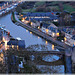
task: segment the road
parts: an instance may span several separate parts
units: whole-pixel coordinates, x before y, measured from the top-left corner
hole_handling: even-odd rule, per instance
[[[23,23],[24,22],[19,21],[16,15],[15,16],[16,20],[18,21],[18,25],[23,27],[24,28],[25,28],[34,33],[42,37],[47,40],[52,42],[66,49],[68,48],[72,48],[71,47],[62,42],[58,41],[54,39],[50,36],[45,33],[38,30],[39,29],[32,28],[32,27],[28,25]]]

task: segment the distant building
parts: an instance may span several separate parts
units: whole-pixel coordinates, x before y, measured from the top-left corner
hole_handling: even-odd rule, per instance
[[[25,18],[30,18],[31,20],[31,18],[37,21],[54,21],[52,20],[56,21],[57,20],[58,22],[57,18],[58,20],[57,16],[56,16],[50,12],[45,12],[47,13],[42,12],[40,13],[36,13],[28,12],[27,14],[22,17]]]
[[[42,26],[41,31],[46,33],[52,36],[52,37],[56,37],[59,36],[59,32],[57,27],[52,23],[51,24],[43,23]]]
[[[73,28],[68,28],[64,31],[66,31],[65,34],[66,42],[65,43],[71,46],[73,46],[73,43],[75,46],[75,29]]]

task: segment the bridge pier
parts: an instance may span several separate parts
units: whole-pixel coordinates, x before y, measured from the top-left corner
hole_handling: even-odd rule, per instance
[[[75,73],[75,47],[73,47],[72,50],[72,59],[71,57],[72,61],[72,72]]]
[[[66,51],[65,49],[65,73],[70,74],[72,73],[72,62],[71,57],[72,53],[71,49],[67,49]]]

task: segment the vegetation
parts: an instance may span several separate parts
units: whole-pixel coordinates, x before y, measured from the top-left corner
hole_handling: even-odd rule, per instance
[[[12,16],[13,22],[17,22],[17,20],[15,18],[14,12],[12,12]]]
[[[66,10],[70,12],[70,13],[74,11],[75,11],[75,9],[70,5],[66,4],[62,5],[64,6],[64,10]]]
[[[40,1],[35,3],[35,7],[36,7],[40,6],[46,3],[44,1]]]
[[[22,9],[19,5],[16,9],[17,12],[20,13],[22,12]]]
[[[54,25],[59,26],[59,23],[57,22],[52,22]]]

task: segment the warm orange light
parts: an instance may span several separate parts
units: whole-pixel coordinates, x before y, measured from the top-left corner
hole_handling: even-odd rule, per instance
[[[1,57],[3,57],[3,53],[1,53]]]
[[[25,23],[29,23],[29,21],[25,21]]]
[[[32,26],[32,21],[31,24]]]
[[[22,22],[26,21],[24,20],[26,19],[22,18]]]
[[[27,18],[26,16],[25,19]]]
[[[14,45],[12,45],[12,48],[14,48]]]
[[[74,41],[74,45],[75,47],[75,43]]]
[[[37,28],[40,29],[40,27]]]
[[[48,29],[46,29],[47,34],[48,33]]]
[[[53,38],[55,35],[55,33],[52,33]]]
[[[32,34],[32,32],[29,33]]]
[[[4,43],[5,39],[3,36],[3,41]]]
[[[65,42],[67,40],[65,36],[64,39]]]
[[[19,47],[18,46],[17,44],[17,51]]]
[[[5,50],[7,50],[7,42],[9,42],[5,40]]]
[[[46,43],[47,44],[48,44],[47,40]]]
[[[28,32],[28,30],[25,31]]]
[[[56,33],[57,36],[59,36],[59,33]]]
[[[1,11],[1,6],[0,9]]]
[[[21,17],[23,16],[22,14]]]
[[[54,45],[52,45],[52,50],[54,50]]]

